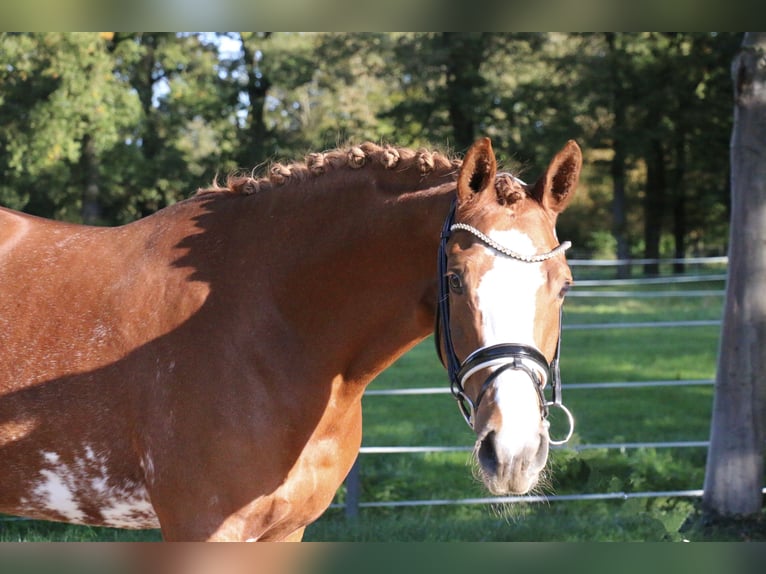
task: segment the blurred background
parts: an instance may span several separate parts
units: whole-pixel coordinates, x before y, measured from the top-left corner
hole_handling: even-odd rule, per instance
[[[476,137],[489,136],[505,167],[533,180],[568,139],[576,139],[586,153],[583,183],[570,214],[559,223],[559,235],[574,241],[574,257],[678,257],[726,254],[729,215],[729,141],[732,125],[731,61],[742,40],[742,33],[368,33],[346,32],[155,33],[95,32],[91,33],[0,33],[0,205],[46,217],[102,225],[123,224],[153,212],[239,170],[248,172],[273,160],[301,160],[306,153],[369,140],[413,147],[435,147],[460,156]]]

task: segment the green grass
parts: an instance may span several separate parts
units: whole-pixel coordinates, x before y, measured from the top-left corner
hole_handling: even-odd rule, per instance
[[[719,327],[653,329],[564,330],[561,364],[565,402],[575,414],[577,425],[571,444],[708,440],[713,393],[712,385],[670,388],[567,390],[567,383],[704,379],[714,379]],[[362,508],[358,519],[347,519],[342,508],[332,508],[306,530],[306,541],[616,541],[706,539],[766,539],[765,521],[716,530],[696,521],[696,499],[649,498],[624,500],[527,503],[508,505],[453,505],[400,508]],[[706,452],[704,448],[593,450],[564,449],[552,451],[544,493],[551,494],[658,491],[702,488]],[[488,496],[474,476],[469,452],[414,454],[361,455],[362,501],[379,502],[419,499],[452,500]],[[426,445],[471,446],[473,439],[449,394],[417,396],[366,396],[364,402],[364,446]],[[571,298],[566,304],[565,324],[716,319],[721,318],[723,297],[670,297],[650,299]],[[371,389],[447,387],[446,376],[429,338],[399,360],[371,385]],[[27,540],[159,540],[158,531],[138,532],[79,527],[42,522],[0,522],[0,541]],[[721,289],[720,283],[679,289]],[[340,488],[335,503],[345,501],[345,487]],[[652,286],[639,289],[669,289]]]
[[[0,522],[0,542],[144,542],[161,541],[159,530],[138,531],[73,525],[61,523],[32,520],[12,520]]]
[[[395,509],[367,511],[358,520],[348,523],[339,511],[328,511],[324,517],[307,531],[306,540],[341,540],[359,542],[386,541],[390,542],[497,541],[680,541],[684,537],[678,531],[694,507],[687,501],[654,499],[650,503],[634,500],[610,503],[572,502],[544,505],[518,505],[511,510],[476,506],[431,507],[402,510]]]
[[[561,363],[565,402],[575,414],[578,424],[571,444],[708,440],[713,394],[712,385],[670,388],[566,390],[566,383],[714,379],[719,327],[687,328],[582,330],[564,331]],[[404,508],[362,508],[358,519],[349,522],[341,509],[332,509],[307,530],[306,540],[393,541],[457,541],[682,540],[690,535],[679,531],[696,507],[695,499],[648,498],[644,499],[517,504],[499,510],[485,504]],[[553,494],[685,490],[702,488],[706,452],[704,448],[646,449],[552,451],[546,493]],[[458,499],[488,496],[473,476],[469,453],[432,453],[392,455],[361,455],[362,500],[379,502],[413,499]],[[404,396],[371,396],[364,398],[364,446],[401,445],[471,445],[473,439],[449,395]],[[571,298],[566,304],[565,324],[578,324],[721,319],[723,296],[637,299]],[[373,383],[372,389],[446,386],[446,376],[434,353],[431,339],[412,350]],[[689,289],[689,286],[629,287],[633,290]],[[695,289],[722,289],[721,282],[691,287]],[[343,488],[336,500],[344,502]]]

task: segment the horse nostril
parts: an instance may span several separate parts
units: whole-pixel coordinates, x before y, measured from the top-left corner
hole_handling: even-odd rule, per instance
[[[485,470],[493,474],[497,471],[498,463],[497,455],[495,445],[495,431],[490,431],[481,442],[478,451],[478,458],[481,465]]]

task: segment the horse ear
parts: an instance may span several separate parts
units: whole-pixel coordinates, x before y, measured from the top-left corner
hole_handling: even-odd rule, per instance
[[[458,177],[457,184],[458,203],[462,204],[469,200],[476,195],[480,194],[489,188],[494,194],[494,183],[497,169],[495,156],[489,138],[483,138],[476,141],[468,151],[462,163]]]
[[[574,195],[579,179],[582,163],[582,155],[579,145],[571,139],[556,155],[551,161],[546,171],[535,184],[532,190],[532,196],[536,199],[545,207],[556,214],[564,211]]]

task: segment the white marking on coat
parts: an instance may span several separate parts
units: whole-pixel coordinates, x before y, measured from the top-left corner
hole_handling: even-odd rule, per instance
[[[33,483],[32,496],[22,500],[26,512],[33,515],[60,518],[73,523],[102,525],[120,528],[159,528],[159,522],[150,501],[145,485],[132,480],[115,480],[109,476],[109,462],[107,456],[98,453],[90,446],[85,446],[81,456],[75,457],[72,463],[64,462],[60,453],[45,451],[40,452],[43,466]],[[84,511],[84,504],[89,510],[89,515]]]
[[[537,293],[545,282],[541,263],[523,262],[497,253],[491,249],[485,248],[494,257],[493,266],[482,276],[477,291],[478,305],[482,318],[483,344],[488,346],[503,343],[525,344],[537,347],[534,337]],[[520,451],[526,444],[539,440],[537,435],[540,423],[540,412],[539,399],[532,380],[521,371],[509,369],[495,381],[495,400],[502,415],[502,428],[497,430],[496,445],[511,453]],[[492,231],[489,236],[502,245],[524,255],[535,255],[537,250],[528,236],[516,230]]]
[[[482,315],[484,344],[513,343],[535,345],[534,336],[537,291],[545,282],[541,263],[533,263],[523,262],[497,253],[486,247],[488,252],[494,256],[493,266],[483,276],[478,287],[478,305]],[[534,255],[536,251],[531,239],[527,235],[515,230],[498,232],[494,231],[489,234],[492,239],[505,246],[522,254]]]
[[[40,471],[42,479],[34,490],[34,494],[44,507],[59,514],[67,520],[72,522],[79,523],[85,520],[85,515],[81,510],[74,496],[75,494],[69,484],[71,476],[66,473],[60,474],[50,470],[44,469]]]
[[[101,514],[106,524],[120,528],[159,528],[159,522],[145,489],[142,485],[130,484],[125,488],[112,489],[111,493],[112,497],[108,505],[101,509]]]
[[[144,471],[144,476],[147,484],[151,486],[154,482],[155,476],[154,462],[150,452],[147,451],[142,455],[140,463],[143,471]]]
[[[50,464],[58,464],[59,460],[59,455],[53,452],[45,452],[44,451],[43,456],[46,462]]]
[[[96,456],[91,446],[86,446],[85,449],[85,456],[87,460],[91,461],[95,461],[96,460]]]

